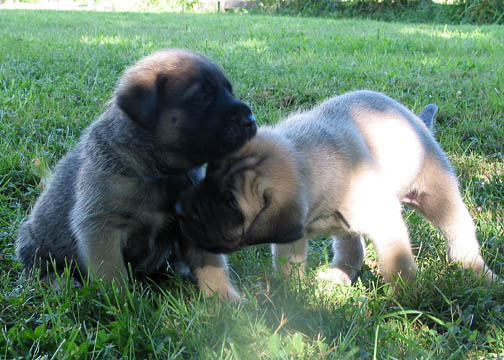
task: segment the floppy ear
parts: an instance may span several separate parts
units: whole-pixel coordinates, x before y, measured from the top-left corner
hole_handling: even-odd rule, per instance
[[[159,116],[163,94],[164,85],[166,82],[166,77],[158,75],[154,82],[144,81],[135,81],[127,82],[121,87],[119,87],[116,98],[116,102],[120,109],[124,111],[129,117],[143,127],[149,130],[153,130],[157,123]]]
[[[280,207],[275,206],[273,199],[269,198],[269,207],[268,203],[248,229],[245,235],[245,243],[248,245],[270,243],[288,243],[298,240],[304,236],[304,224],[306,213],[306,205],[301,199],[295,198]]]

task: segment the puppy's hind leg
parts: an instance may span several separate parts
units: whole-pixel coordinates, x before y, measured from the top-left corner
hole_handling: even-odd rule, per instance
[[[440,229],[444,236],[447,244],[448,256],[453,263],[461,263],[463,268],[471,268],[489,283],[500,279],[485,264],[480,252],[480,247],[476,237],[475,225],[461,197],[456,179],[453,174],[438,164],[431,161],[422,172],[416,196],[416,204],[421,212],[435,225]]]
[[[416,274],[417,269],[411,249],[407,228],[402,218],[401,205],[393,192],[387,189],[386,185],[378,186],[374,183],[362,182],[362,190],[357,189],[351,203],[351,207],[347,209],[347,220],[353,230],[371,240],[376,250],[380,272],[387,282],[393,282],[399,274],[404,281],[412,281]]]
[[[26,272],[30,272],[35,268],[41,268],[41,275],[44,276],[48,271],[49,262],[45,255],[47,254],[40,255],[40,244],[32,234],[31,226],[32,226],[31,222],[26,221],[21,224],[16,242],[16,255],[19,262],[23,265]]]
[[[399,274],[404,281],[413,281],[417,271],[417,269],[412,252],[407,229],[402,219],[400,211],[396,211],[379,217],[372,222],[379,223],[371,227],[366,233],[374,245],[377,254],[379,267],[380,272],[387,282],[393,282]]]
[[[356,277],[361,267],[364,257],[365,251],[363,238],[358,235],[347,234],[339,236],[332,236],[333,259],[329,269],[323,272],[319,272],[316,276],[320,279],[330,281],[337,284],[345,284],[350,285],[351,283]]]

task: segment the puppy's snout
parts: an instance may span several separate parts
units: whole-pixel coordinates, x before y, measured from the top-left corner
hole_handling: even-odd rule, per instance
[[[231,120],[238,123],[241,127],[256,127],[256,120],[250,108],[245,104],[240,102],[233,107]]]
[[[251,113],[246,117],[244,117],[242,121],[244,122],[243,126],[250,127],[255,127],[256,125],[256,121],[255,116]]]

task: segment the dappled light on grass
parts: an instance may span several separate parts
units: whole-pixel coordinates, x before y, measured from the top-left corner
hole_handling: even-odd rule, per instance
[[[80,40],[82,43],[90,45],[106,45],[111,44],[118,45],[116,44],[123,45],[127,45],[131,42],[130,41],[125,39],[121,36],[117,35],[106,36],[102,35],[101,36],[91,37],[87,35],[83,35]]]
[[[264,53],[267,49],[267,43],[265,40],[261,40],[256,38],[247,38],[249,39],[244,39],[237,42],[236,44],[238,47],[242,47],[246,49],[252,50],[258,53]]]
[[[448,39],[452,39],[456,38],[461,39],[491,39],[491,35],[487,32],[483,32],[478,28],[465,31],[455,27],[451,26],[450,27],[446,26],[442,29],[438,26],[431,26],[430,28],[420,27],[413,25],[405,25],[400,32],[407,35],[418,34],[427,35],[431,37],[435,37]]]

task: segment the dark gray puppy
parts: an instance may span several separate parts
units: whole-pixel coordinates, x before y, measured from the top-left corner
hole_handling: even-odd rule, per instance
[[[174,244],[180,244],[183,255],[201,287],[209,294],[215,291],[221,297],[239,298],[229,280],[224,256],[207,253],[189,244],[181,237],[178,225],[174,217],[174,204],[181,191],[203,178],[202,164],[236,150],[255,134],[257,129],[254,118],[248,106],[234,97],[231,85],[219,66],[201,55],[184,50],[170,49],[157,52],[143,59],[125,71],[106,110],[98,120],[91,124],[76,146],[59,162],[49,184],[37,201],[29,218],[22,224],[17,241],[17,257],[26,269],[40,268],[44,277],[51,271],[50,260],[54,260],[59,269],[72,260],[82,273],[111,281],[127,277],[127,264],[131,264],[134,275],[144,276],[166,267],[167,260],[174,251]]]
[[[448,159],[430,131],[438,106],[429,104],[418,117],[396,101],[380,93],[369,91],[355,91],[332,98],[308,111],[296,113],[272,128],[262,127],[256,136],[236,152],[209,164],[205,180],[182,195],[177,205],[182,231],[196,241],[204,234],[208,234],[201,246],[211,251],[228,252],[256,244],[271,243],[275,268],[287,276],[293,269],[304,275],[309,239],[319,235],[332,236],[334,255],[329,271],[320,273],[320,277],[338,283],[350,283],[357,275],[364,257],[363,238],[369,239],[375,247],[380,271],[386,281],[394,281],[399,274],[405,281],[414,279],[417,269],[410,245],[408,231],[401,212],[403,203],[409,203],[440,229],[445,238],[450,260],[474,271],[488,282],[501,281],[486,265],[481,255],[473,221],[460,195],[456,177]]]

